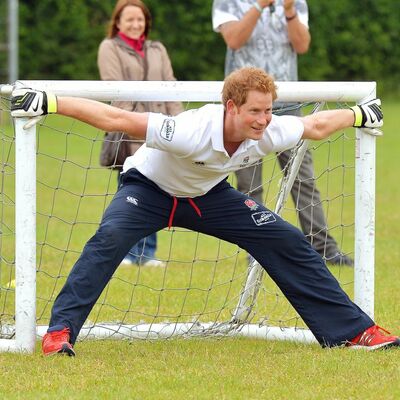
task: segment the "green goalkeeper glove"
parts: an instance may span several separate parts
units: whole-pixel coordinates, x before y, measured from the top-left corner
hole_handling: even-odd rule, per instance
[[[17,89],[12,92],[11,105],[11,117],[32,117],[44,115],[57,112],[57,100],[55,95],[51,93],[26,88],[24,89]]]
[[[364,103],[350,108],[354,113],[355,120],[353,126],[360,128],[377,128],[383,126],[383,113],[381,107],[381,99],[374,99]]]

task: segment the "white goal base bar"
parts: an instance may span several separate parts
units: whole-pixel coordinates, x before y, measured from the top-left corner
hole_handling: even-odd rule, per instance
[[[94,326],[84,326],[78,338],[106,339],[168,339],[176,337],[208,337],[216,337],[220,336],[229,337],[248,337],[260,339],[301,342],[304,343],[318,343],[311,331],[307,329],[295,328],[287,328],[271,327],[254,324],[247,324],[241,325],[239,329],[233,328],[231,324],[202,323],[195,322],[193,323],[169,323],[129,325],[98,324]],[[46,332],[47,327],[38,327],[38,335],[41,336]]]
[[[281,341],[290,341],[304,343],[318,343],[310,330],[301,328],[284,328],[253,324],[244,324],[237,328],[233,328],[231,324],[200,323],[195,322],[193,323],[168,323],[125,325],[104,323],[91,326],[85,325],[78,336],[78,340],[87,339],[106,339],[119,340],[123,339],[138,340],[143,340],[170,339],[176,337],[183,337],[187,336],[194,337],[216,337],[220,336],[229,337],[245,337]],[[0,342],[0,349],[4,351],[22,351],[22,347],[17,344],[16,340],[1,339]],[[43,337],[47,331],[48,326],[38,326],[36,332],[37,337]],[[9,334],[13,331],[12,327],[3,328],[2,334]]]

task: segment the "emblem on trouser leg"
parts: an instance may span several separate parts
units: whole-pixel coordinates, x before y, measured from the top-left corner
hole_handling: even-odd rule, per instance
[[[253,211],[257,210],[259,206],[254,200],[250,199],[246,199],[244,203],[245,203],[245,204],[249,209]]]
[[[253,213],[251,216],[255,224],[258,226],[271,223],[276,222],[276,220],[275,216],[272,212],[268,211],[263,211],[261,212]]]
[[[126,201],[127,202],[132,204],[136,206],[138,205],[138,201],[135,197],[131,196],[127,196]]]

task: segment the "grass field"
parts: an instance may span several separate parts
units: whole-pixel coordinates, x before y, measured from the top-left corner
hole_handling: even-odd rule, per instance
[[[280,399],[395,399],[400,397],[398,351],[367,354],[346,349],[322,350],[319,346],[257,340],[231,339],[186,340],[180,339],[159,342],[93,341],[77,343],[77,359],[58,358],[44,359],[39,350],[33,355],[0,354],[0,395],[5,399],[22,398],[42,399],[97,398],[144,399],[162,397],[205,399],[248,399],[257,398]],[[100,133],[92,132],[87,140],[88,129],[54,116],[47,124],[52,126],[51,131],[44,127],[38,139],[38,174],[41,178],[38,206],[38,292],[38,323],[47,324],[51,304],[48,298],[54,298],[84,242],[93,232],[103,209],[115,190],[115,175],[98,167],[99,143],[93,141]],[[191,316],[199,305],[208,319],[229,318],[230,309],[235,305],[245,271],[245,255],[233,246],[183,231],[165,232],[160,233],[159,257],[170,260],[167,271],[120,268],[115,279],[90,318],[104,320],[138,319],[156,321],[153,315],[169,318]],[[396,121],[400,102],[384,101],[385,125],[384,136],[378,139],[377,163],[376,274],[375,315],[378,323],[393,332],[400,333],[399,304],[399,273],[400,247],[398,243],[400,225],[397,151],[400,143]],[[0,282],[3,289],[12,277],[12,263],[3,262],[13,258],[12,235],[8,235],[2,226],[2,266]],[[257,313],[280,316],[287,311],[287,303],[281,302],[276,306],[271,300],[275,295],[267,279]],[[326,177],[322,176],[318,186],[322,193],[333,200],[328,210],[328,219],[335,221],[346,200],[328,191]],[[333,231],[346,251],[351,252],[352,230],[339,227]],[[352,274],[350,270],[332,269],[350,294],[352,290]],[[0,298],[3,311],[12,315],[11,294],[3,290]],[[12,229],[11,212],[3,201],[2,215]],[[8,190],[12,189],[12,174],[2,173]],[[329,187],[335,187],[335,181],[342,182],[333,172],[329,177]],[[290,204],[284,216],[296,223]],[[193,283],[198,290],[188,293],[181,289]],[[350,177],[341,189],[347,192],[352,183]],[[348,215],[339,216],[345,221],[351,221],[351,209]],[[127,315],[133,302],[141,305]],[[149,286],[155,289],[152,297],[144,289]],[[85,130],[85,138],[75,134]],[[63,130],[71,131],[70,135],[62,135]],[[349,156],[346,152],[346,163],[351,164]],[[288,310],[287,319],[294,317]],[[332,152],[331,157],[343,157]]]

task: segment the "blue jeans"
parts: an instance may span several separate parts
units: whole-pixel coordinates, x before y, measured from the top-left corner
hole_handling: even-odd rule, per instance
[[[157,245],[157,235],[158,234],[154,233],[142,239],[141,239],[130,249],[128,253],[125,257],[125,259],[129,259],[132,263],[142,264],[151,259],[154,259]]]
[[[154,259],[157,246],[157,233],[152,234],[139,240],[129,251],[125,258],[126,259],[135,264],[142,264],[149,260]],[[120,180],[121,175],[118,172],[117,180],[118,178],[118,188],[121,183],[121,178]]]

